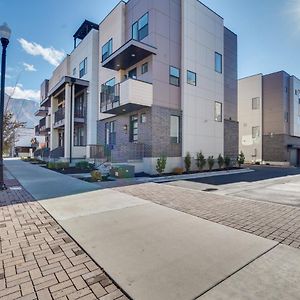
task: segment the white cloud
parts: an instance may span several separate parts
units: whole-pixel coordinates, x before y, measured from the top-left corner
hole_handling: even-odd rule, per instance
[[[28,64],[24,62],[23,65],[25,67],[25,71],[34,72],[38,71],[37,70],[34,66],[35,65]]]
[[[22,99],[38,101],[40,100],[40,91],[38,90],[24,89],[22,84],[19,84],[15,87],[6,87],[5,90],[6,94],[13,98],[18,99]]]
[[[60,62],[61,62],[65,55],[66,54],[62,51],[57,50],[52,47],[48,48],[44,48],[44,47],[34,42],[29,42],[22,38],[18,40],[20,43],[23,49],[29,54],[35,56],[42,56],[44,60],[55,66],[58,66]]]

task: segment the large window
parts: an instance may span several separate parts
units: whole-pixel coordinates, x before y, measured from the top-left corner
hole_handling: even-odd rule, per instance
[[[87,58],[86,58],[80,63],[79,68],[79,77],[81,78],[85,75],[87,74]]]
[[[115,145],[116,143],[116,133],[115,126],[116,128],[115,121],[113,121],[105,123],[105,144],[108,145]]]
[[[219,53],[215,52],[215,71],[219,73],[222,73],[222,55]]]
[[[140,41],[147,37],[149,33],[149,23],[148,25],[149,19],[149,15],[147,12],[146,14],[142,16],[139,20],[132,25],[132,39]]]
[[[74,146],[86,146],[85,135],[85,128],[83,127],[75,127],[74,130]]]
[[[112,53],[113,49],[113,41],[111,38],[102,48],[102,61],[106,60]]]
[[[171,85],[179,86],[180,84],[180,70],[178,68],[171,66],[170,67],[170,73],[169,77],[170,75],[169,81]]]
[[[254,98],[252,98],[252,110],[256,110],[260,109],[260,98],[258,97]]]
[[[215,102],[214,114],[214,118],[216,122],[222,122],[222,103],[218,102]]]
[[[138,141],[138,115],[135,115],[130,117],[130,132],[129,141],[135,143],[139,142]]]
[[[256,127],[252,127],[252,138],[255,139],[259,137],[260,135],[260,127],[258,126],[254,126]]]
[[[191,71],[187,71],[187,82],[188,84],[196,86],[197,82],[196,76],[197,77],[196,73],[195,73]]]
[[[171,143],[180,143],[180,118],[181,117],[172,115],[170,118],[170,131]]]

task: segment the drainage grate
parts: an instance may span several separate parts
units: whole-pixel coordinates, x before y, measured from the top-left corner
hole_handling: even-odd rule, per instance
[[[207,192],[211,192],[219,190],[216,188],[208,188],[201,191]]]

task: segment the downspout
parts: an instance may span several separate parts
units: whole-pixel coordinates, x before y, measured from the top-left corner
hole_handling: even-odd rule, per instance
[[[71,80],[71,93],[70,110],[71,110],[70,117],[70,155],[69,162],[71,165],[72,161],[72,142],[73,128],[72,119],[73,121],[72,117],[73,113],[73,89],[75,80],[73,77]]]

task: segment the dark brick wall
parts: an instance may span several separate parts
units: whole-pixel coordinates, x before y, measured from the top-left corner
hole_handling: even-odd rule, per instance
[[[291,161],[291,151],[297,151],[294,149],[299,148],[300,150],[300,138],[283,134],[280,134],[276,135],[264,135],[263,138],[263,160],[265,161],[284,162],[291,162],[291,164],[295,164],[295,161]],[[287,145],[291,145],[293,149],[289,149]]]
[[[169,157],[181,157],[181,144],[172,144],[170,137],[170,115],[176,115],[181,116],[181,111],[155,106],[151,108],[143,109],[135,112],[114,117],[97,122],[97,140],[98,144],[105,145],[105,122],[115,121],[116,137],[116,141],[115,152],[119,154],[118,160],[122,161],[129,157],[133,158],[134,154],[129,155],[125,152],[139,151],[137,146],[132,145],[129,141],[129,128],[130,116],[137,114],[139,118],[139,128],[138,143],[144,144],[145,157],[157,157],[161,155],[165,155]],[[146,113],[146,123],[141,123],[141,114]],[[127,125],[128,130],[124,131],[124,125]],[[137,160],[139,157],[138,152],[137,154]]]
[[[239,144],[239,123],[235,121],[225,120],[224,121],[224,156],[226,156],[230,157],[232,161],[235,161],[238,155],[239,149],[238,150]]]

